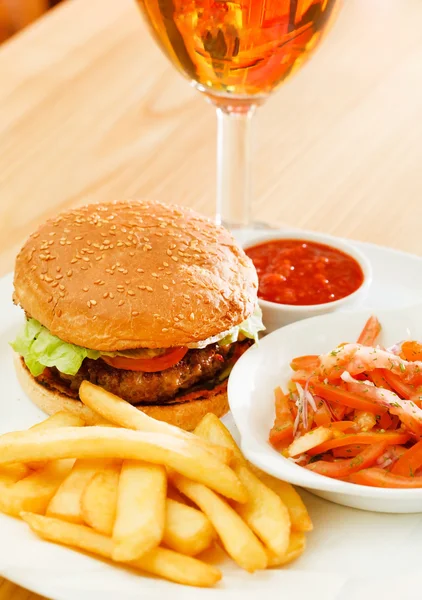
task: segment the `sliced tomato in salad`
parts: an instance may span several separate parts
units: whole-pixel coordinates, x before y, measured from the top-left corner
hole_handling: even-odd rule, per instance
[[[413,341],[405,341],[401,346],[401,353],[402,357],[411,362],[418,361],[422,361],[422,346],[419,342]]]
[[[275,417],[274,424],[270,432],[269,439],[270,443],[276,446],[291,444],[293,438],[293,431],[294,423],[292,414],[290,410],[288,399],[282,391],[280,387],[275,389]]]
[[[340,447],[355,444],[363,444],[367,445],[376,444],[381,442],[390,445],[397,445],[404,444],[409,440],[410,436],[407,432],[379,432],[372,431],[368,432],[363,432],[348,434],[332,439],[307,451],[311,455],[316,455]]]
[[[378,458],[384,453],[386,446],[386,442],[377,442],[379,443],[367,447],[355,456],[349,459],[343,459],[331,462],[321,460],[308,464],[305,468],[319,474],[334,478],[340,478],[347,477],[353,473],[373,465]]]
[[[422,441],[419,441],[410,448],[405,451],[396,462],[391,470],[393,474],[397,475],[413,477],[418,469],[422,466]]]
[[[348,481],[362,485],[385,488],[401,488],[406,489],[422,488],[422,476],[408,477],[406,476],[396,475],[383,469],[373,467],[375,468],[367,468],[352,474],[348,477]]]
[[[385,412],[387,409],[365,398],[360,395],[332,385],[323,383],[316,381],[312,381],[310,385],[311,391],[322,397],[324,400],[347,407],[378,414]]]
[[[101,358],[109,365],[117,369],[148,372],[159,372],[170,368],[179,362],[185,356],[188,351],[188,347],[178,347],[174,348],[169,348],[165,353],[155,357],[142,359],[140,358],[131,358],[119,356],[114,357],[102,356]]]

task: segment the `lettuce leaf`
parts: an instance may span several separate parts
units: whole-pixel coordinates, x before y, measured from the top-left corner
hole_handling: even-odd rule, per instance
[[[79,370],[84,359],[87,358],[98,359],[100,356],[100,352],[88,349],[72,344],[63,341],[59,338],[50,333],[51,332],[34,319],[28,319],[18,334],[14,342],[11,343],[12,348],[24,358],[26,364],[32,375],[36,377],[42,373],[46,367],[56,367],[60,372],[70,375],[75,375]]]
[[[239,325],[231,329],[227,335],[219,341],[219,344],[226,345],[236,342],[239,338],[240,335],[258,342],[258,336],[259,332],[265,330],[262,320],[262,312],[258,304],[257,304],[255,309],[251,316]]]
[[[96,359],[100,358],[101,354],[112,356],[119,355],[119,352],[101,352],[85,348],[65,342],[53,334],[36,320],[31,318],[26,321],[16,338],[10,345],[20,355],[24,358],[26,364],[32,375],[36,377],[43,373],[45,367],[55,367],[64,374],[75,375],[79,370],[85,358]],[[258,332],[265,329],[262,320],[262,312],[258,305],[253,314],[245,321],[231,330],[218,342],[223,346],[237,341],[240,335],[258,341]]]

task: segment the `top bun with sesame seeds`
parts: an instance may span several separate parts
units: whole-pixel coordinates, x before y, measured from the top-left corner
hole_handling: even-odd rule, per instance
[[[228,231],[189,209],[155,202],[131,200],[88,205],[61,214],[45,223],[28,239],[16,259],[14,286],[14,301],[20,304],[27,314],[64,341],[95,350],[108,352],[142,348],[167,348],[177,346],[195,346],[238,325],[252,314],[257,302],[257,275],[252,263]]]

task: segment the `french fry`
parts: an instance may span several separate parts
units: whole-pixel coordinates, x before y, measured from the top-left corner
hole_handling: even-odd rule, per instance
[[[216,537],[215,531],[208,518],[200,511],[194,508],[168,498],[166,504],[166,514],[163,540],[163,544],[171,549],[186,555],[195,556],[210,546]]]
[[[274,567],[283,566],[295,560],[302,555],[306,547],[306,535],[302,532],[292,532],[290,538],[289,545],[286,553],[281,558],[275,555],[269,550],[267,554],[268,558],[268,568]]]
[[[81,507],[82,517],[85,523],[91,527],[104,535],[111,536],[113,529],[116,514],[117,496],[121,465],[120,464],[107,467],[96,473],[83,492],[81,500]]]
[[[123,461],[118,488],[116,516],[112,536],[115,543],[112,558],[117,561],[128,562],[142,556],[160,544],[164,533],[167,478],[166,469],[159,465],[153,465],[138,461]]]
[[[172,473],[170,478],[179,491],[200,507],[207,516],[214,527],[226,551],[241,567],[250,572],[260,569],[265,569],[267,565],[267,557],[265,549],[252,531],[231,506],[204,485],[191,481],[183,476]]]
[[[235,507],[238,513],[265,545],[281,560],[286,553],[289,544],[291,523],[289,513],[281,498],[263,483],[247,468],[245,460],[230,433],[220,420],[214,414],[207,414],[194,431],[199,435],[223,445],[229,445],[234,453],[233,469],[248,492],[248,501],[241,505],[237,503]]]
[[[120,428],[91,426],[82,428],[67,427],[45,431],[26,432],[16,437],[0,438],[0,465],[12,462],[23,462],[31,460],[52,460],[62,458],[115,458],[130,459],[165,465],[193,480],[200,482],[227,497],[240,502],[247,501],[247,492],[233,471],[212,454],[201,450],[196,444],[170,435],[133,431]]]
[[[78,415],[63,411],[59,411],[41,422],[34,425],[29,429],[32,431],[43,431],[45,430],[63,427],[82,427],[86,424],[84,420]]]
[[[163,540],[163,544],[169,548],[186,555],[195,556],[210,546],[216,537],[215,531],[207,517],[200,511],[183,503],[181,494],[173,489],[167,489],[171,496],[167,498]],[[120,467],[110,467],[96,474],[88,484],[82,497],[82,513],[85,523],[100,533],[108,536],[112,535],[116,512],[118,487],[120,472]]]
[[[72,470],[60,486],[48,505],[46,513],[48,516],[60,518],[75,523],[83,523],[81,504],[81,499],[86,487],[95,474],[110,463],[110,459],[100,460],[88,460],[80,459],[75,462]]]
[[[0,482],[14,483],[24,478],[31,474],[31,470],[26,464],[22,463],[13,463],[9,464],[3,465],[0,468]]]
[[[51,416],[30,428],[31,431],[43,431],[63,427],[83,427],[87,423],[78,415],[63,411],[59,411]],[[36,470],[40,468],[46,463],[31,461],[27,463],[28,468]]]
[[[140,431],[155,433],[162,433],[176,436],[196,444],[201,447],[206,451],[214,453],[222,462],[228,463],[232,455],[231,451],[219,445],[205,442],[194,435],[177,427],[150,417],[127,402],[119,397],[106,391],[104,388],[97,386],[87,381],[83,381],[80,388],[79,393],[82,402],[107,420],[123,427]]]
[[[233,451],[235,459],[244,462],[244,458],[234,439],[228,430],[217,416],[212,413],[207,413],[201,420],[193,432],[201,438],[206,439],[215,444],[227,447]]]
[[[235,507],[238,513],[272,553],[281,559],[286,554],[289,544],[291,524],[289,514],[287,508],[278,495],[276,494],[256,477],[245,465],[236,465],[234,469],[240,480],[244,485],[248,492],[249,496],[247,502],[243,504],[236,504]]]
[[[130,563],[130,567],[150,573],[181,584],[204,587],[212,586],[221,579],[221,572],[214,567],[194,558],[185,556],[168,549],[159,547],[152,550],[141,558]],[[21,516],[36,533],[44,539],[83,550],[111,560],[115,546],[112,539],[100,534],[85,526],[68,523],[60,520],[23,512]]]
[[[333,438],[334,434],[332,429],[321,426],[308,432],[296,439],[288,446],[287,450],[288,456],[293,457],[300,455],[317,446]]]
[[[7,486],[3,486],[0,491],[0,512],[14,516],[18,516],[23,511],[30,511],[36,513],[44,513],[51,499],[64,479],[68,474],[72,467],[73,461],[63,460],[49,463],[39,470],[13,484]]]
[[[313,527],[311,519],[304,503],[300,496],[293,486],[286,482],[279,480],[264,472],[254,465],[248,462],[248,467],[264,484],[275,492],[281,499],[286,506],[289,512],[291,522],[292,532],[307,532],[312,531]]]

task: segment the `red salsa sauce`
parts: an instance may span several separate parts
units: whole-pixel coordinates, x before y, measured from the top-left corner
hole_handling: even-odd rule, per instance
[[[345,297],[356,291],[362,285],[364,278],[363,272],[357,261],[349,255],[333,247],[305,240],[295,239],[280,239],[264,242],[244,250],[252,260],[258,273],[259,283],[258,297],[262,299],[276,303],[294,305],[314,305],[332,302]]]

